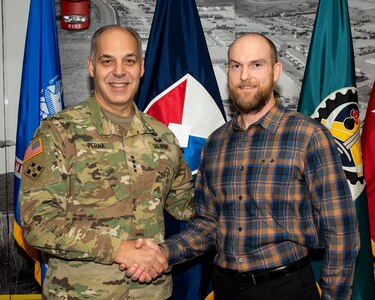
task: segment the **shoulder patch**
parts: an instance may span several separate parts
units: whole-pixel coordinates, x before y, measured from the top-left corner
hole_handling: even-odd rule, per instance
[[[28,176],[30,178],[35,181],[35,179],[36,181],[42,172],[44,168],[44,167],[34,162],[31,162],[31,163],[28,167],[24,172],[24,175]]]
[[[43,139],[39,138],[29,145],[25,152],[24,157],[24,162],[37,155],[42,152],[43,152],[43,145],[42,140]]]

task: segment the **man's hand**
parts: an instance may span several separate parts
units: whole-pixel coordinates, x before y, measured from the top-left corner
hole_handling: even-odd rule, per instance
[[[164,272],[168,270],[168,264],[158,245],[148,240],[140,239],[136,241],[122,241],[120,248],[114,261],[119,264],[120,270],[125,270],[129,265],[129,269],[126,271],[126,275],[136,281],[141,282],[150,282]]]
[[[149,276],[142,266],[135,265],[131,265],[126,271],[127,276],[132,278],[132,280],[140,282],[140,283],[145,282],[149,282],[148,279]],[[159,245],[149,240],[140,238],[136,241],[135,246],[136,249],[139,249],[143,247],[148,247],[161,254],[163,254],[162,250]],[[122,267],[120,264],[120,269],[122,269]],[[123,270],[125,269],[124,267]]]

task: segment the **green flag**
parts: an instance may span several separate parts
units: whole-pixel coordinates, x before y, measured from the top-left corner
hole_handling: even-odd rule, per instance
[[[375,300],[375,292],[370,240],[368,212],[360,142],[360,125],[357,90],[356,86],[354,57],[347,0],[321,0],[318,7],[300,96],[298,111],[308,115],[319,121],[327,127],[335,138],[353,198],[359,222],[361,245],[355,271],[352,300],[366,299]],[[313,261],[314,273],[319,278],[320,261]]]

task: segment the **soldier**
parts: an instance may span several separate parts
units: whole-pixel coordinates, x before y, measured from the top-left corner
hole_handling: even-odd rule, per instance
[[[136,249],[134,245],[136,239],[140,237],[149,239],[156,243],[164,243],[164,209],[179,220],[188,220],[193,212],[192,200],[193,188],[191,173],[184,159],[176,138],[167,127],[153,118],[139,111],[134,102],[144,68],[140,39],[134,29],[111,25],[98,29],[92,37],[90,56],[88,60],[88,71],[94,82],[94,89],[92,97],[45,120],[37,130],[24,158],[21,193],[21,217],[24,234],[28,243],[49,256],[48,269],[43,286],[43,297],[49,299],[168,299],[172,292],[172,283],[170,275],[157,276],[168,268],[167,262],[162,255],[147,247]],[[121,271],[118,264],[142,266],[147,272],[147,285],[134,282]]]

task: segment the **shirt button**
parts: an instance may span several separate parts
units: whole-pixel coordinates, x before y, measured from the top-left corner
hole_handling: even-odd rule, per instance
[[[242,200],[244,198],[241,196],[239,196],[239,200]]]
[[[242,227],[238,227],[238,231],[242,232],[240,231],[242,231]]]
[[[241,166],[240,169],[242,172],[244,170],[244,166]]]
[[[242,257],[241,259],[240,257],[238,260],[239,263],[242,263],[243,261]]]

